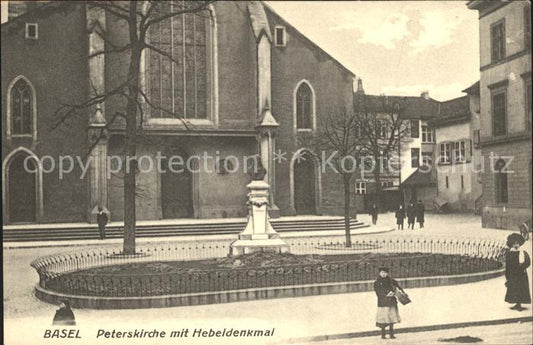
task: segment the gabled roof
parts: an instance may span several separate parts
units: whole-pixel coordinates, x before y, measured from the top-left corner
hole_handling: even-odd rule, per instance
[[[427,99],[423,97],[404,96],[366,95],[358,93],[360,94],[354,94],[354,105],[356,108],[362,106],[368,111],[380,112],[397,103],[402,110],[402,116],[407,119],[414,119],[429,120],[439,115],[439,102],[431,98]]]
[[[405,180],[405,181],[401,184],[405,186],[407,185],[414,186],[435,186],[436,184],[434,177],[432,175],[429,171],[423,171],[419,168]]]
[[[463,90],[461,91],[470,95],[479,95],[480,93],[480,81],[477,81],[477,82],[467,88]]]
[[[261,3],[264,7],[267,17],[271,18],[274,17],[278,21],[282,23],[286,28],[290,29],[290,34],[297,36],[300,40],[316,53],[321,54],[325,58],[330,60],[346,72],[355,78],[355,74],[336,59],[329,54],[325,51],[319,46],[304,35],[297,29],[288,22],[282,17],[271,7],[267,4],[261,1]],[[273,21],[269,20],[271,26],[273,25]]]
[[[432,121],[431,120],[431,125],[436,127],[440,127],[444,126],[463,122],[470,121],[471,117],[469,96],[464,96],[447,101],[441,103],[441,110],[439,116]]]

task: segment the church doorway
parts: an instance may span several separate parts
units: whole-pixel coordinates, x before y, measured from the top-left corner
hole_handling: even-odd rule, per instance
[[[33,158],[27,160],[25,165],[25,161],[28,155],[24,153],[17,153],[7,164],[7,179],[8,213],[9,223],[31,223],[36,222],[37,204],[37,174],[38,168],[36,163]]]
[[[305,151],[299,156],[301,157],[294,162],[294,206],[297,215],[303,215],[316,214],[317,210],[316,199],[316,179],[315,172],[314,157]]]
[[[192,172],[188,169],[186,164],[177,166],[175,168],[173,172],[169,169],[167,160],[162,160],[162,167],[164,167],[160,173],[161,179],[161,196],[162,218],[165,219],[188,218],[194,218],[193,195],[192,191],[193,181]],[[189,155],[181,154],[183,162],[187,162]]]

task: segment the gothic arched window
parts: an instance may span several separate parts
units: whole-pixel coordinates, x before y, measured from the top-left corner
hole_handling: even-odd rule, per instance
[[[297,129],[312,129],[313,127],[312,121],[313,109],[313,93],[310,87],[307,83],[303,82],[298,88],[296,94],[296,113]]]
[[[31,135],[32,131],[32,126],[33,102],[34,104],[32,88],[24,78],[21,78],[12,86],[10,95],[11,113],[11,133],[14,135]]]
[[[148,54],[147,77],[149,85],[148,89],[150,96],[152,118],[173,118],[204,119],[208,118],[209,79],[212,74],[209,70],[210,60],[210,14],[208,10],[194,13],[186,13],[174,16],[152,26],[149,32],[149,43],[157,49],[149,49]],[[197,2],[173,1],[158,3],[160,13],[169,13],[178,11],[189,6],[197,6]]]

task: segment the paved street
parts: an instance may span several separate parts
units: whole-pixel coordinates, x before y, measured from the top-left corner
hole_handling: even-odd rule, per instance
[[[375,296],[373,292],[359,293],[305,297],[171,308],[138,310],[75,310],[78,323],[86,335],[96,332],[95,325],[118,327],[117,319],[126,323],[122,326],[129,329],[137,327],[155,327],[169,329],[181,327],[193,329],[197,327],[206,328],[276,328],[274,338],[264,339],[266,343],[292,338],[370,331],[374,331]],[[508,305],[503,300],[505,289],[503,276],[481,282],[461,285],[412,289],[408,292],[414,302],[400,309],[403,321],[398,327],[411,327],[532,316],[532,306],[520,313],[508,309]],[[42,325],[36,330],[39,334],[48,327],[56,307],[35,299],[32,290],[39,277],[28,264],[36,257],[57,252],[69,251],[76,248],[56,247],[4,249],[4,306],[6,333],[7,344],[16,344],[14,330],[21,329],[25,324]],[[471,238],[504,239],[511,232],[499,230],[481,229],[478,217],[463,215],[455,216],[427,215],[427,228],[422,230],[398,231],[361,236],[361,238],[399,236],[450,238]],[[378,225],[385,226],[393,221],[392,215],[381,215]],[[172,342],[185,344],[187,339],[176,339]],[[232,344],[250,343],[242,340],[233,340]],[[525,326],[529,333],[533,332],[531,323]],[[531,241],[525,244],[531,255]],[[28,333],[28,337],[35,341],[35,333]],[[193,343],[202,343],[202,339],[195,339]],[[361,220],[368,221],[362,214]],[[334,238],[343,238],[337,234]],[[531,278],[531,267],[528,272]],[[401,338],[407,337],[401,333]],[[352,344],[358,344],[360,339]],[[262,344],[260,340],[254,343]]]
[[[511,345],[520,344],[533,344],[532,326],[531,322],[524,322],[522,323],[517,323],[498,325],[483,326],[459,328],[445,330],[398,334],[396,339],[392,340],[382,340],[379,336],[371,337],[365,337],[350,339],[342,339],[316,342],[300,343],[308,345],[381,345],[385,344],[406,345],[432,345],[437,344],[441,345],[452,344],[458,344],[461,342],[449,341],[442,341],[448,339],[468,336],[482,339],[481,344],[492,344],[496,345],[505,344]]]

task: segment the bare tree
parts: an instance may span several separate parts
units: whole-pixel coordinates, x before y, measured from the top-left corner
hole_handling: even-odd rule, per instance
[[[88,58],[92,58],[102,55],[119,54],[127,59],[127,72],[125,76],[113,76],[120,80],[116,85],[102,92],[93,89],[92,96],[78,104],[62,104],[55,113],[56,119],[52,129],[66,124],[72,118],[84,113],[112,99],[123,106],[113,114],[108,114],[105,125],[101,127],[97,136],[91,140],[89,150],[95,147],[105,136],[109,128],[121,121],[125,129],[124,144],[124,156],[135,158],[138,143],[147,138],[143,135],[143,109],[147,106],[161,111],[174,118],[180,119],[183,114],[175,113],[171,110],[152,102],[140,85],[141,57],[144,50],[154,52],[171,61],[176,62],[171,54],[150,42],[148,38],[151,29],[162,22],[184,14],[209,15],[209,5],[215,1],[180,1],[88,1],[45,2],[32,8],[33,15],[46,16],[59,12],[66,13],[77,6],[85,6],[103,11],[107,21],[111,20],[121,24],[127,30],[127,34],[122,42],[114,42],[103,29],[97,32],[106,44],[104,49],[89,54]],[[135,254],[136,206],[136,170],[134,166],[130,169],[126,169],[123,177],[124,181],[124,229],[123,254]]]
[[[323,117],[319,117],[319,125],[316,132],[300,138],[302,145],[312,148],[314,152],[322,152],[320,159],[327,160],[341,176],[343,184],[344,198],[344,209],[345,241],[346,247],[351,247],[350,225],[351,187],[351,181],[358,169],[358,163],[360,160],[363,147],[360,140],[358,124],[358,119],[352,114],[343,109],[339,111],[330,113]]]
[[[359,135],[361,147],[361,154],[368,158],[363,160],[365,171],[371,171],[375,184],[375,198],[379,200],[382,190],[381,181],[382,173],[387,172],[399,172],[400,166],[400,146],[409,136],[409,125],[410,121],[406,120],[405,115],[407,104],[402,98],[396,97],[361,95],[354,96],[354,111],[355,125],[359,130]]]

